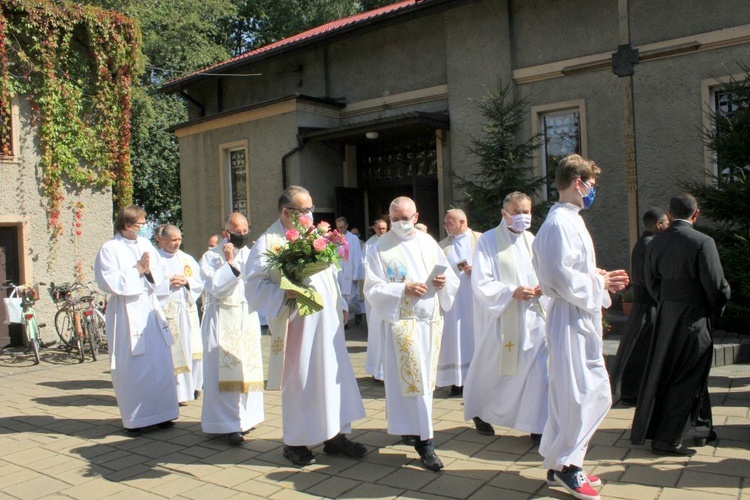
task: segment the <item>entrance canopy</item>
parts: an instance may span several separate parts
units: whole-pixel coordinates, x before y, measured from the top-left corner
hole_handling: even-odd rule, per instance
[[[408,112],[403,114],[340,126],[335,128],[308,130],[299,134],[305,142],[318,141],[355,145],[371,145],[396,140],[407,137],[419,136],[438,129],[446,130],[450,128],[450,121],[447,113]],[[372,133],[377,133],[377,137],[373,137]],[[370,136],[374,138],[368,138],[368,131]]]

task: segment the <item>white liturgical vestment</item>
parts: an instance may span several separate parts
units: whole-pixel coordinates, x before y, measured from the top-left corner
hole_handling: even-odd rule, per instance
[[[264,420],[262,381],[263,377],[259,315],[247,304],[244,275],[249,265],[250,248],[246,247],[236,250],[233,262],[235,269],[240,272],[236,275],[224,257],[222,249],[227,242],[224,238],[217,246],[204,254],[200,262],[201,272],[206,292],[202,328],[204,348],[204,395],[202,408],[201,427],[204,433],[223,434],[246,431]],[[253,385],[249,379],[244,382],[250,387],[232,390],[221,387],[227,359],[232,362],[232,344],[237,345],[238,341],[245,343],[242,350],[246,359],[239,364],[251,363],[260,374]],[[225,346],[220,336],[229,333],[221,323],[224,316],[221,311],[227,308],[240,309],[235,330],[241,333],[235,341]]]
[[[602,276],[597,271],[593,242],[577,207],[571,204],[556,203],[551,209],[533,244],[533,262],[543,293],[551,299],[546,321],[546,334],[549,352],[549,413],[539,450],[544,459],[544,467],[558,470],[567,465],[582,466],[589,441],[605,417],[611,404],[610,386],[602,352],[602,307],[610,307],[611,301]]]
[[[364,302],[366,310],[367,332],[368,331],[365,371],[378,380],[383,380],[383,348],[386,332],[386,325],[383,320],[371,306],[365,296]],[[367,266],[367,258],[370,253],[376,249],[379,236],[373,235],[366,242],[364,251],[362,267],[366,271]]]
[[[179,249],[177,253],[170,253],[160,248],[159,252],[164,269],[164,280],[156,289],[156,293],[169,324],[173,336],[180,336],[172,348],[177,390],[178,402],[185,402],[194,399],[194,390],[201,389],[194,386],[193,342],[200,339],[200,326],[195,305],[203,290],[203,282],[200,275],[200,268],[194,258]],[[188,286],[175,288],[170,285],[171,278],[178,275],[182,275],[188,280]],[[176,347],[181,350],[176,359],[175,352]]]
[[[174,338],[165,326],[163,314],[154,290],[165,277],[158,252],[147,239],[139,237],[135,240],[124,238],[121,234],[117,234],[103,245],[97,256],[94,269],[96,282],[103,292],[110,294],[106,312],[106,332],[110,353],[111,375],[118,406],[125,428],[132,429],[141,428],[176,419],[179,413],[172,359],[170,348]],[[146,277],[139,274],[136,265],[145,252],[150,253],[150,270],[154,283],[149,282]]]
[[[543,308],[549,304],[546,298],[525,301],[513,299],[513,292],[520,286],[535,287],[538,282],[532,265],[531,247],[534,237],[528,232],[512,233],[503,220],[500,225],[481,236],[478,242],[471,276],[475,303],[474,307],[476,339],[476,349],[463,391],[464,415],[467,420],[478,417],[489,423],[541,435],[547,420],[548,379],[547,374],[547,351],[545,337]],[[503,237],[500,244],[510,250],[512,277],[507,277],[502,273],[499,255],[498,235]],[[515,357],[515,372],[502,370],[503,355],[506,351]],[[510,316],[515,321],[507,321]],[[505,328],[515,330],[506,332]]]
[[[433,438],[432,403],[443,324],[442,313],[452,307],[459,282],[444,253],[432,237],[416,230],[407,238],[402,240],[391,231],[380,237],[376,249],[368,254],[365,284],[365,295],[373,310],[377,311],[387,325],[383,349],[383,363],[388,425],[388,433],[396,435],[416,435],[425,440]],[[439,264],[445,266],[446,283],[443,288],[418,298],[405,295],[405,282],[425,283],[434,266]]]
[[[480,234],[468,229],[464,233],[444,239],[440,243],[454,272],[459,278],[459,286],[452,308],[444,314],[444,327],[438,366],[436,386],[440,387],[451,386],[463,386],[474,354],[475,336],[474,332],[473,303],[473,294],[471,286],[471,275],[458,268],[457,264],[464,262],[471,267],[473,260],[473,254],[477,240]]]
[[[287,322],[275,321],[288,308],[285,294],[267,268],[266,252],[278,245],[283,245],[285,229],[279,220],[258,238],[253,248],[246,282],[247,296],[250,304],[267,318],[271,329],[282,323],[287,326],[285,352],[283,361],[282,404],[283,443],[292,446],[314,446],[341,433],[351,433],[351,423],[366,415],[345,342],[342,313],[347,307],[338,287],[333,266],[310,277],[308,282],[323,298],[324,307],[321,311],[301,317],[294,311]]]

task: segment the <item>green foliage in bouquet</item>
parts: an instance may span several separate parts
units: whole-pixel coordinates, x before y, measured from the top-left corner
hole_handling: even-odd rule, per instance
[[[274,245],[266,252],[267,262],[267,268],[278,270],[281,275],[280,285],[282,289],[295,291],[296,297],[296,302],[300,315],[304,316],[322,310],[323,306],[322,296],[305,282],[307,278],[327,269],[333,265],[340,269],[340,261],[348,258],[348,245],[345,238],[336,230],[332,231],[328,223],[322,222],[315,226],[306,227],[301,224],[299,218],[295,216],[293,220],[294,228],[286,231],[285,236],[286,243]]]

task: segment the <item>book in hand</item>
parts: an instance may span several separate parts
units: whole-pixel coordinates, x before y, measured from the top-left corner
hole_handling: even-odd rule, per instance
[[[435,294],[436,290],[432,283],[435,277],[444,274],[447,269],[445,265],[436,264],[433,268],[428,277],[425,283],[428,288],[427,292],[422,297],[429,297]]]

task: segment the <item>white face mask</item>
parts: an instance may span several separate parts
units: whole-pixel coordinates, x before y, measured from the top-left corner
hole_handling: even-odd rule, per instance
[[[307,228],[312,226],[314,222],[314,217],[312,213],[306,213],[308,214],[303,214],[299,216],[298,220],[302,226]]]
[[[393,222],[391,228],[394,233],[401,238],[405,238],[410,236],[414,230],[414,223],[410,221],[403,221]]]
[[[509,227],[518,232],[522,232],[530,228],[532,218],[530,214],[516,214],[512,216],[512,223]]]

